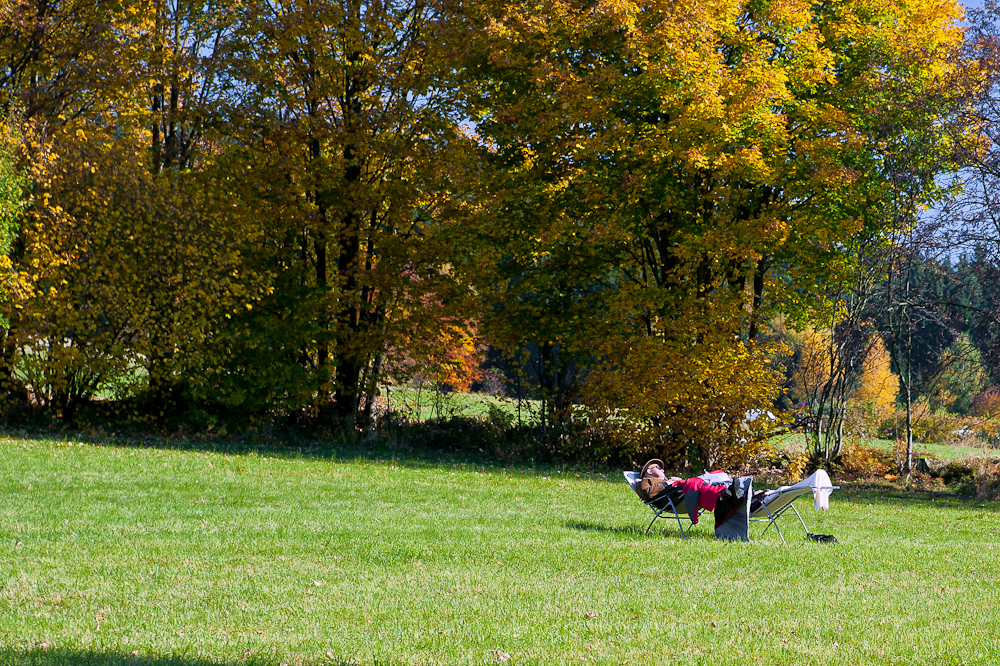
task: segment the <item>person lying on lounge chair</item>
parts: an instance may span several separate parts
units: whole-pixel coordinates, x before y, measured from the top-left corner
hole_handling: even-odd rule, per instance
[[[732,478],[724,472],[716,471],[697,477],[685,479],[676,476],[667,478],[663,470],[663,462],[658,459],[652,459],[644,465],[640,474],[640,480],[636,487],[636,491],[642,499],[649,501],[671,488],[679,490],[683,495],[692,523],[697,525],[699,508],[714,512],[719,498],[724,495],[731,494]]]
[[[663,470],[663,464],[661,460],[657,459],[652,459],[645,464],[642,469],[640,475],[640,480],[636,487],[636,491],[642,499],[647,500],[652,499],[667,490],[668,486],[672,486],[674,480],[680,480],[678,476],[667,479]]]

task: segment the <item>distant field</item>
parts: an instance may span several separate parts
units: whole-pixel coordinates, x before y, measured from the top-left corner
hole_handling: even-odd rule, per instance
[[[0,441],[0,663],[13,666],[163,666],[459,664],[966,664],[1000,664],[1000,516],[998,504],[956,497],[844,488],[833,495],[830,512],[816,514],[807,501],[800,508],[812,531],[836,535],[838,545],[807,543],[790,523],[787,547],[772,533],[752,544],[726,544],[712,539],[710,516],[684,541],[668,523],[644,535],[650,515],[613,469],[599,474],[552,467],[517,468],[423,458],[400,459],[376,444],[324,458],[263,449],[245,453],[97,444],[21,437]]]
[[[919,457],[928,456],[943,460],[954,460],[963,458],[970,455],[994,457],[1000,455],[1000,451],[970,444],[966,445],[951,445],[914,443],[914,456]],[[773,441],[780,447],[797,447],[802,448],[806,445],[804,436],[799,434],[782,436]],[[895,444],[892,440],[874,439],[857,441],[860,445],[875,447],[890,451],[894,449]]]
[[[540,403],[535,400],[518,401],[510,398],[500,398],[478,393],[452,393],[436,392],[432,389],[419,389],[408,387],[390,387],[388,396],[390,407],[394,410],[416,420],[425,420],[433,418],[449,418],[453,416],[463,417],[484,418],[488,415],[490,407],[493,406],[509,414],[516,425],[519,414],[523,424],[532,424],[538,421],[537,412]]]
[[[516,400],[473,393],[451,393],[437,394],[432,390],[419,390],[408,387],[394,387],[390,389],[389,402],[393,409],[419,420],[455,416],[486,418],[491,405],[509,414],[516,424],[518,416],[518,404]],[[968,445],[916,444],[915,451],[918,456],[930,456],[944,460],[960,459],[970,455],[1000,456],[1000,450],[985,449],[971,441]],[[537,424],[539,401],[522,401],[520,405],[520,418],[524,424]],[[773,443],[780,447],[804,446],[806,438],[798,433],[773,439]],[[890,440],[872,439],[857,442],[863,445],[892,450],[895,444]]]

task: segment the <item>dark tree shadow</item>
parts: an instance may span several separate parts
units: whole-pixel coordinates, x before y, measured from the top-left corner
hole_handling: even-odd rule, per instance
[[[996,511],[1000,506],[996,501],[981,500],[971,496],[963,495],[948,491],[909,490],[893,487],[875,486],[863,484],[841,484],[841,489],[832,494],[830,500],[832,509],[836,502],[881,505],[900,507],[924,508],[929,507],[976,511]]]
[[[639,539],[657,539],[668,538],[680,540],[684,538],[675,523],[665,525],[655,524],[647,534],[646,529],[647,521],[640,525],[624,527],[614,527],[581,521],[565,521],[564,526],[570,529],[608,534],[632,540]],[[707,531],[697,527],[691,528],[685,527],[685,533],[689,539],[703,539],[710,538],[714,540],[714,533],[711,529]]]
[[[197,657],[171,656],[140,655],[110,651],[35,648],[23,650],[8,648],[0,648],[0,664],[7,666],[279,666],[283,661],[273,657],[252,655],[233,661],[219,661]],[[347,662],[336,662],[318,658],[314,663],[326,666],[347,666]],[[378,666],[383,662],[371,662],[370,666]]]
[[[474,453],[467,449],[458,451],[437,450],[385,440],[367,440],[358,435],[317,439],[233,437],[176,436],[130,434],[116,435],[83,433],[68,431],[44,431],[0,430],[1,435],[28,441],[72,440],[94,446],[209,452],[228,455],[260,455],[289,459],[305,458],[333,462],[359,461],[380,463],[387,462],[409,469],[435,469],[492,472],[527,478],[565,474],[567,478],[578,476],[589,481],[621,486],[623,502],[638,503],[638,499],[625,482],[620,468],[597,468],[585,465],[499,460],[484,453]],[[867,482],[833,480],[842,488],[831,496],[831,504],[839,502],[919,507],[933,506],[972,511],[997,511],[1000,502],[981,500],[949,490],[938,491],[909,489]]]
[[[345,436],[322,439],[231,437],[210,438],[202,435],[108,434],[89,434],[70,431],[44,431],[0,430],[0,435],[25,441],[44,442],[55,440],[80,442],[90,446],[200,452],[239,456],[259,455],[283,459],[308,459],[331,462],[359,461],[380,463],[389,462],[402,468],[477,471],[527,477],[566,475],[570,477],[582,477],[594,482],[608,482],[628,489],[619,470],[609,470],[582,465],[499,459],[486,453],[467,450],[454,451],[407,445],[398,441]]]

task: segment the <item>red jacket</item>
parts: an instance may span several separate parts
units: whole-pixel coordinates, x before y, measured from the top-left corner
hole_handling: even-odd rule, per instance
[[[727,489],[728,485],[709,484],[699,478],[695,477],[674,482],[674,486],[679,488],[685,493],[693,491],[698,491],[699,495],[698,508],[710,511],[714,511],[719,498]],[[692,521],[695,525],[698,521],[696,513],[692,512],[693,516]]]

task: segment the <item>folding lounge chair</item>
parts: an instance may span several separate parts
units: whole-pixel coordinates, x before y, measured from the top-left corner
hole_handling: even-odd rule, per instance
[[[669,488],[650,500],[642,500],[655,514],[645,532],[649,532],[654,522],[663,515],[674,515],[677,521],[683,538],[687,539],[681,521],[682,515],[690,521],[683,493]],[[639,473],[632,471],[624,471],[624,477],[634,492],[640,480]]]
[[[807,535],[809,531],[799,513],[793,504],[795,500],[804,495],[812,493],[816,507],[828,508],[827,499],[832,491],[840,487],[833,486],[828,474],[822,470],[818,470],[806,479],[795,484],[765,491],[752,501],[750,509],[750,522],[768,522],[761,536],[773,525],[783,542],[786,542],[776,521],[790,509],[795,513]]]

